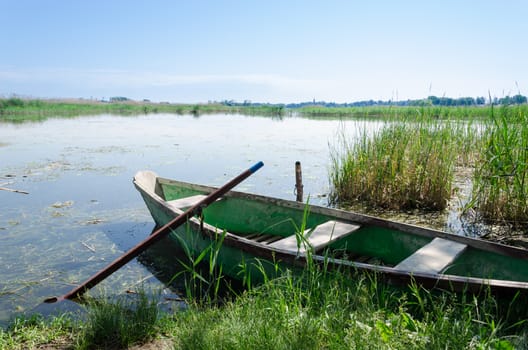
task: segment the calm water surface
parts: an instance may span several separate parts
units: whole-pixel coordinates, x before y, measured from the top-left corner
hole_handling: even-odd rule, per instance
[[[130,181],[137,170],[150,169],[165,177],[219,186],[260,160],[266,164],[262,169],[236,188],[240,190],[294,200],[294,162],[302,161],[305,195],[309,194],[311,203],[327,205],[330,146],[343,128],[352,136],[366,128],[373,130],[380,126],[377,122],[318,120],[290,117],[280,120],[267,117],[249,117],[237,115],[212,115],[200,116],[152,115],[132,117],[102,115],[67,119],[50,119],[40,123],[0,124],[0,186],[30,192],[25,195],[0,190],[0,325],[5,325],[16,313],[37,311],[45,314],[76,308],[72,302],[50,305],[41,304],[44,298],[65,293],[146,237],[154,227],[153,222],[143,202]],[[160,289],[164,286],[153,274],[152,259],[142,258],[139,262],[134,260],[102,283],[93,293],[120,294],[141,284]]]
[[[0,190],[0,326],[5,326],[15,314],[35,311],[47,314],[79,308],[75,303],[43,304],[43,298],[64,294],[102,268],[150,234],[155,225],[138,193],[132,185],[132,177],[139,170],[150,169],[165,177],[215,186],[222,185],[258,161],[263,161],[265,166],[238,186],[237,190],[294,200],[295,162],[301,160],[305,195],[310,195],[311,204],[327,205],[330,152],[340,133],[345,133],[349,139],[379,129],[382,123],[374,121],[348,121],[287,117],[280,119],[234,115],[208,115],[197,117],[160,114],[132,117],[102,115],[67,119],[50,119],[40,123],[0,124],[0,186],[30,192],[25,195]],[[173,293],[163,284],[177,272],[167,264],[176,249],[168,241],[128,264],[99,285],[90,294],[120,295],[141,285],[169,294]],[[443,213],[446,231],[459,231],[456,212]],[[431,217],[421,216],[417,224],[430,224]]]

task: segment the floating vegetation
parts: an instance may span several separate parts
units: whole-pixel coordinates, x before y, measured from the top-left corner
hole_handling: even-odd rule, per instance
[[[83,225],[95,225],[100,224],[106,222],[104,221],[106,220],[97,218],[94,218],[90,219],[81,223]]]
[[[74,201],[69,200],[71,201],[59,202],[57,202],[51,205],[51,207],[56,208],[62,208],[69,207],[73,206],[74,202]]]
[[[132,149],[127,147],[111,146],[103,146],[95,149],[91,149],[90,151],[94,153],[103,153],[101,154],[110,153],[114,153],[112,154],[119,153],[128,153],[132,152]]]
[[[74,201],[69,200],[71,201],[60,202],[56,202],[49,207],[58,210],[52,210],[51,215],[52,217],[56,218],[65,216],[66,214],[65,210],[70,208],[74,205]]]

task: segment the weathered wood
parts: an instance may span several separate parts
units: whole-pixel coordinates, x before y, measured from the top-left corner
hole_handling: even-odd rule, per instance
[[[339,239],[343,238],[352,233],[361,227],[357,225],[331,220],[317,226],[313,229],[306,230],[304,233],[304,237],[307,242],[301,242],[300,246],[298,246],[298,239],[296,235],[292,235],[272,243],[268,245],[273,248],[293,252],[305,253],[307,248],[307,243],[316,251]]]
[[[467,245],[452,241],[450,241],[440,238],[434,238],[431,242],[424,246],[395,266],[394,268],[398,270],[413,272],[420,272],[434,274],[440,273],[458,257],[467,247]]]
[[[302,173],[301,164],[298,160],[295,164],[295,171],[296,183],[295,187],[296,193],[296,201],[299,202],[303,202],[303,192]]]
[[[205,198],[207,196],[203,195],[196,195],[194,196],[186,197],[174,200],[168,201],[167,202],[170,206],[181,210],[182,209],[188,208],[194,205]]]

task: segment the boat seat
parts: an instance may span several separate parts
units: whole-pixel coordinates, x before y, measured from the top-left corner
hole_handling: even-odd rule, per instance
[[[411,255],[399,263],[394,268],[398,270],[433,274],[437,274],[442,272],[449,265],[466,249],[467,245],[453,241],[440,238],[434,238],[431,242],[416,251]]]
[[[169,201],[167,201],[167,204],[172,207],[175,208],[182,210],[183,209],[189,208],[196,204],[200,201],[207,197],[205,196],[207,195],[193,195],[195,196],[191,196],[178,199]]]
[[[345,223],[331,220],[319,225],[313,229],[309,229],[304,232],[304,234],[310,246],[316,251],[341,238],[344,238],[360,228],[361,226],[353,224]],[[274,248],[291,252],[303,254],[306,252],[306,242],[299,247],[298,246],[296,234],[295,234],[269,244],[268,246]]]

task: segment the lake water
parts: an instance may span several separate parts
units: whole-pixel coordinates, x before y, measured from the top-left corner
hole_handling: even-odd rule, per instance
[[[373,130],[380,126],[378,122],[321,120],[287,117],[281,119],[232,115],[205,115],[200,117],[157,114],[133,117],[103,115],[63,119],[49,119],[39,123],[0,124],[0,187],[28,191],[29,195],[0,190],[0,325],[5,325],[16,313],[37,311],[46,314],[65,309],[75,309],[75,304],[70,302],[50,305],[41,304],[44,298],[65,293],[146,237],[154,228],[153,222],[142,200],[132,184],[132,177],[138,170],[150,169],[165,177],[192,182],[220,186],[258,161],[263,161],[265,166],[235,189],[294,200],[295,162],[301,160],[305,195],[310,195],[310,203],[327,205],[330,145],[342,129],[352,136],[366,128]],[[149,265],[148,258],[130,263],[102,283],[94,293],[119,294],[145,283],[159,289],[164,286],[152,273],[156,268]]]
[[[75,310],[76,303],[42,304],[44,298],[64,294],[150,234],[155,225],[140,196],[132,184],[132,177],[139,170],[150,169],[165,177],[215,186],[222,185],[258,161],[263,161],[265,166],[235,189],[271,196],[294,200],[295,162],[301,160],[305,197],[310,195],[310,204],[328,205],[330,149],[341,132],[352,139],[364,131],[372,132],[383,125],[376,121],[347,121],[291,117],[277,118],[234,115],[205,115],[200,117],[156,114],[132,117],[103,115],[63,119],[49,119],[39,123],[0,124],[0,186],[29,192],[29,195],[0,190],[0,325],[5,325],[16,313],[37,311],[46,314],[62,310]],[[144,284],[155,289],[164,289],[163,282],[173,273],[160,268],[160,257],[173,255],[170,243],[166,243],[153,252],[131,262],[99,285],[92,294],[118,295]],[[452,231],[456,215],[448,214],[446,229]],[[165,288],[163,293],[172,293]]]

